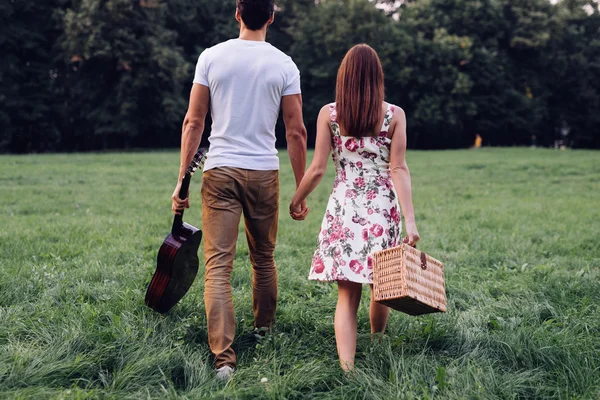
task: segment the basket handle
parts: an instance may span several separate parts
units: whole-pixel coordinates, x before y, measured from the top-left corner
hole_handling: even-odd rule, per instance
[[[421,264],[421,268],[424,270],[428,269],[427,268],[427,262],[426,255],[425,253],[421,251],[421,257],[420,255]]]
[[[408,237],[405,237],[403,240],[404,245],[405,244],[408,244]],[[417,248],[416,244],[414,245],[410,246],[414,248],[416,249]]]
[[[424,270],[428,269],[427,268],[427,260],[426,255],[422,250],[421,252],[420,258],[421,264],[421,268]],[[406,237],[404,240],[403,238],[403,243],[408,244],[408,240]],[[417,248],[416,244],[411,246],[412,247],[416,249]]]

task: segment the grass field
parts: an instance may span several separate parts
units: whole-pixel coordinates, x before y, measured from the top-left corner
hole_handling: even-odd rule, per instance
[[[313,211],[305,223],[292,221],[285,211],[294,187],[288,160],[282,155],[280,228],[276,258],[280,274],[280,294],[276,330],[259,342],[250,335],[252,324],[250,268],[242,225],[233,280],[238,332],[239,368],[233,381],[225,386],[215,381],[208,350],[201,274],[185,299],[165,317],[150,311],[143,303],[145,288],[154,270],[157,250],[171,227],[170,200],[177,172],[178,156],[175,152],[130,154],[0,156],[0,398],[45,399],[237,398],[242,399],[506,399],[517,398],[600,399],[600,152],[517,149],[488,149],[481,151],[409,152],[408,161],[412,171],[417,222],[422,237],[421,248],[445,262],[449,305],[448,314],[415,318],[393,312],[386,336],[370,338],[366,300],[359,312],[359,337],[356,375],[344,376],[338,367],[332,326],[337,287],[307,282],[309,265],[333,176],[333,169],[308,201]],[[199,175],[194,178],[191,209],[186,212],[186,221],[198,225],[201,219]]]

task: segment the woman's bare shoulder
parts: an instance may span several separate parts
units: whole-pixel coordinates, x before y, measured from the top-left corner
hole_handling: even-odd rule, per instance
[[[392,111],[392,117],[390,125],[390,130],[391,134],[390,138],[394,136],[394,133],[398,130],[404,130],[406,126],[406,116],[404,110],[400,107],[394,104],[390,103],[389,102],[389,106]]]
[[[329,113],[333,107],[334,109],[335,107],[335,103],[328,103],[324,105],[323,105],[321,109],[320,108],[320,113],[325,113],[325,112]]]
[[[328,103],[323,106],[320,110],[318,115],[318,119],[319,123],[323,123],[324,124],[325,122],[329,123],[330,121],[335,120],[336,113],[335,110],[335,103]]]
[[[406,115],[404,110],[400,107],[394,104],[390,103],[388,103],[392,111],[392,120],[395,121],[405,121],[406,119]]]

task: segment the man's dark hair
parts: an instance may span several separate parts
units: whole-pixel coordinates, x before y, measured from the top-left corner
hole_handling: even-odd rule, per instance
[[[274,11],[274,0],[237,0],[237,8],[239,11],[242,19],[247,28],[251,30],[259,30],[265,25],[273,13]]]

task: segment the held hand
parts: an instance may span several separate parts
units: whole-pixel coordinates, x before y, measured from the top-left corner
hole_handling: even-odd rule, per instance
[[[185,199],[183,199],[183,200],[179,198],[179,193],[181,189],[181,182],[178,182],[178,183],[171,198],[172,200],[172,210],[176,215],[180,215],[182,210],[185,208],[189,208],[190,207],[189,202],[189,192]]]
[[[301,221],[305,219],[308,214],[310,210],[310,209],[307,205],[306,201],[303,201],[303,202],[299,204],[294,204],[293,201],[290,205],[290,215],[294,220]]]
[[[417,229],[416,224],[414,221],[405,221],[406,236],[403,241],[405,243],[413,247],[415,247],[417,243],[420,239],[420,236]]]

